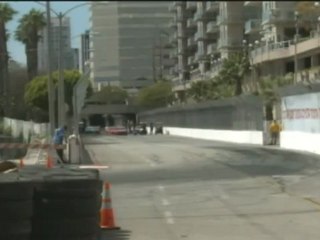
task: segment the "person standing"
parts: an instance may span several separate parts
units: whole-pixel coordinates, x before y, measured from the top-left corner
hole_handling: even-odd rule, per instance
[[[55,145],[63,145],[63,142],[65,138],[65,132],[67,131],[67,127],[66,125],[62,127],[55,130],[53,141]],[[66,163],[68,162],[64,159],[64,155],[62,147],[61,149],[56,149],[56,152],[59,157],[59,162]]]
[[[279,123],[275,120],[273,120],[270,126],[270,127],[269,131],[270,129],[271,139],[271,145],[276,145],[278,141],[281,129],[281,127]]]
[[[150,135],[152,135],[153,134],[154,126],[153,122],[150,122],[150,126],[149,124],[150,128]]]

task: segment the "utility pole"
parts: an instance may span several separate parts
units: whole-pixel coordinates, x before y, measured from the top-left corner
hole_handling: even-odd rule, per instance
[[[64,50],[62,42],[62,23],[64,15],[60,12],[58,15],[59,25],[59,31],[58,36],[59,40],[58,63],[59,74],[58,81],[58,123],[59,127],[62,127],[65,123],[65,108],[64,79]]]
[[[295,28],[296,32],[295,35],[295,39],[294,56],[294,84],[296,84],[298,80],[297,78],[298,70],[298,59],[297,48],[299,33],[299,27],[298,23],[299,19],[299,14],[296,10],[295,13]]]
[[[52,78],[52,68],[51,64],[52,52],[51,38],[52,40],[51,31],[51,25],[50,6],[50,1],[46,1],[46,7],[47,27],[47,36],[48,52],[47,56],[48,68],[47,67],[48,73],[48,98],[49,112],[50,132],[51,136],[53,136],[55,129],[55,125],[54,96],[54,88]]]

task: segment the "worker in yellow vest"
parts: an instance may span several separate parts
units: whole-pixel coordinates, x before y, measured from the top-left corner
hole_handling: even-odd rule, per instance
[[[278,141],[281,129],[281,125],[275,120],[273,120],[270,126],[270,127],[269,131],[270,129],[271,139],[271,145],[276,145]]]

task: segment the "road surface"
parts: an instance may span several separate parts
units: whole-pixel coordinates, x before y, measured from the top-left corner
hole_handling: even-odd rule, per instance
[[[105,239],[116,240],[176,240],[180,239],[205,240],[246,240],[250,239],[263,240],[320,240],[320,167],[320,158],[315,155],[279,150],[275,148],[231,144],[168,136],[92,136],[85,138],[86,147],[92,159],[97,163],[107,165],[111,168],[102,171],[103,178],[107,179],[112,185],[112,200],[117,225],[121,226],[121,231],[106,232]]]

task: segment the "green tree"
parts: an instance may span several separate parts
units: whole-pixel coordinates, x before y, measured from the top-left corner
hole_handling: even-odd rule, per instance
[[[37,53],[38,49],[38,43],[41,37],[38,32],[43,29],[46,25],[46,20],[43,12],[35,9],[31,9],[28,13],[22,16],[19,21],[19,24],[15,33],[15,39],[21,42],[25,45],[25,51],[27,59],[27,65],[28,79],[31,80],[38,75],[38,57]]]
[[[119,87],[115,86],[107,86],[103,88],[102,87],[101,91],[94,93],[93,93],[91,97],[86,100],[86,103],[97,104],[125,104],[128,98],[128,94],[127,91]]]
[[[0,3],[0,96],[4,96],[5,98],[5,94],[7,94],[7,89],[8,71],[8,65],[9,57],[7,47],[7,42],[9,38],[10,34],[8,32],[6,28],[6,24],[13,19],[14,15],[17,13],[13,8],[12,9],[8,3]],[[4,111],[3,107],[5,104],[4,98],[2,101],[2,111]]]
[[[29,106],[33,107],[35,112],[39,112],[44,111],[46,114],[48,111],[48,93],[47,82],[48,80],[46,75],[42,75],[44,76],[39,76],[35,77],[32,81],[27,84],[25,91],[25,101]],[[72,107],[73,87],[81,77],[80,73],[76,70],[64,70],[65,90],[65,98],[66,102],[69,106],[71,113],[72,111]],[[52,76],[53,76],[53,81],[56,88],[57,88],[58,76],[58,72],[54,72]]]
[[[173,103],[174,99],[174,95],[172,91],[172,86],[170,82],[162,81],[158,81],[158,82],[152,85],[142,89],[138,92],[137,100],[137,104],[140,106],[150,108],[156,108],[165,107]]]
[[[279,88],[280,88],[287,85],[293,84],[293,76],[292,74],[288,74],[285,76],[269,76],[262,78],[259,82],[259,95],[261,95],[264,101],[265,106],[266,110],[266,116],[267,120],[273,120],[273,115],[272,111],[275,104],[279,101],[280,97],[278,93]]]

